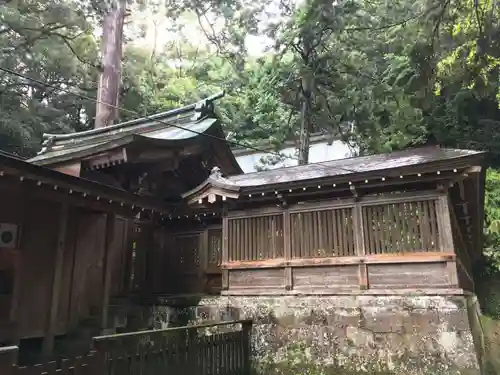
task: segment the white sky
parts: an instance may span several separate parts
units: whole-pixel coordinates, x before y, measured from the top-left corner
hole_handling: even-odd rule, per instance
[[[161,7],[149,6],[142,11],[138,5],[132,7],[132,11],[126,31],[129,35],[133,35],[131,43],[141,46],[147,46],[152,49],[155,48],[158,52],[162,51],[169,42],[175,41],[178,37],[177,33],[169,30],[173,26],[170,20],[165,16],[164,11]],[[210,44],[205,37],[198,23],[197,19],[193,16],[192,18],[186,18],[182,20],[183,29],[182,34],[194,45],[206,46]],[[245,42],[249,54],[256,56],[262,55],[266,49],[272,45],[272,40],[262,35],[247,35]],[[279,16],[279,10],[275,4],[271,4],[266,11],[267,14],[272,14],[274,19]],[[220,30],[223,25],[223,22],[217,22],[215,28]],[[265,26],[266,20],[262,20],[261,24]]]

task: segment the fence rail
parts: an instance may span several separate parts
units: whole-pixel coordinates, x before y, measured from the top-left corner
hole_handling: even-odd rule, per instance
[[[20,367],[16,366],[18,350],[16,346],[0,348],[0,375],[148,375],[165,375],[185,373],[191,375],[249,375],[251,370],[250,349],[251,321],[234,321],[231,322],[163,329],[96,337],[93,340],[94,349],[85,356],[69,360],[65,359],[59,362],[51,362],[29,367]]]

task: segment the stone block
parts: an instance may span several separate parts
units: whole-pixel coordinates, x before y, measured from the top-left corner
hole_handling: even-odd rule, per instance
[[[346,328],[346,336],[356,347],[360,347],[373,348],[374,346],[374,337],[372,333],[361,328],[351,326]]]
[[[284,327],[294,327],[298,324],[296,316],[292,313],[290,313],[286,315],[282,315],[274,318],[274,322],[278,325]]]
[[[371,312],[373,313],[363,315],[364,319],[363,320],[362,327],[367,330],[374,333],[403,333],[405,330],[405,319],[407,322],[408,318],[400,313],[392,313],[384,312],[380,313],[376,312]]]
[[[444,311],[441,315],[441,321],[446,325],[448,330],[455,331],[466,331],[470,330],[469,319],[466,311],[458,310],[452,311]]]
[[[411,332],[418,333],[421,335],[434,334],[440,330],[440,326],[441,320],[439,312],[435,310],[431,310],[417,309],[419,310],[413,310],[410,314],[411,325],[411,329],[406,330],[409,334]]]
[[[327,325],[331,326],[335,326],[344,327],[351,326],[358,327],[360,323],[361,319],[361,313],[359,309],[354,309],[345,309],[338,311],[332,310],[326,317]]]

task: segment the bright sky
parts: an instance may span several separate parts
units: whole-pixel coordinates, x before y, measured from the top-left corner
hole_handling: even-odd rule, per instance
[[[146,45],[159,51],[165,48],[168,43],[176,40],[179,34],[171,30],[172,26],[171,21],[164,14],[162,7],[149,6],[142,10],[137,6],[133,6],[129,22],[126,31],[133,35],[131,43],[144,46]],[[182,34],[191,42],[195,45],[208,45],[209,43],[205,37],[198,23],[197,18],[193,16],[188,18],[184,18],[181,23],[183,27]],[[272,40],[264,36],[247,35],[245,42],[248,51],[251,55],[256,56],[263,54],[266,48],[272,45]],[[277,6],[273,3],[266,12],[279,16]],[[222,21],[215,24],[216,31],[220,29],[223,25]],[[267,20],[262,20],[263,26]]]

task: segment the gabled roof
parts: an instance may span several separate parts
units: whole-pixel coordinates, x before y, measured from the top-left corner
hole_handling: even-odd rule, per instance
[[[446,177],[441,172],[454,170],[482,164],[482,160],[485,153],[480,151],[451,149],[430,146],[428,147],[414,148],[392,153],[380,154],[350,158],[250,173],[231,176],[223,179],[218,173],[213,174],[200,186],[184,194],[183,197],[191,203],[197,200],[202,199],[211,193],[220,195],[224,197],[230,197],[236,193],[236,198],[243,193],[250,194],[272,191],[286,190],[297,187],[316,187],[320,184],[327,183],[334,185],[362,183],[368,186],[371,181],[385,181],[393,178],[399,181],[403,176],[430,173],[437,179]]]
[[[220,138],[224,139],[224,134],[214,110],[213,101],[221,97],[224,93],[219,93],[195,104],[150,116],[102,128],[75,133],[65,134],[43,134],[43,148],[30,162],[40,165],[52,165],[73,160],[81,159],[136,142],[153,145],[169,147],[174,146],[180,148],[201,138],[210,138],[219,143],[224,143],[223,147],[228,149],[222,151],[225,157],[232,159],[234,167],[237,171],[241,171],[227,143],[217,140]]]

